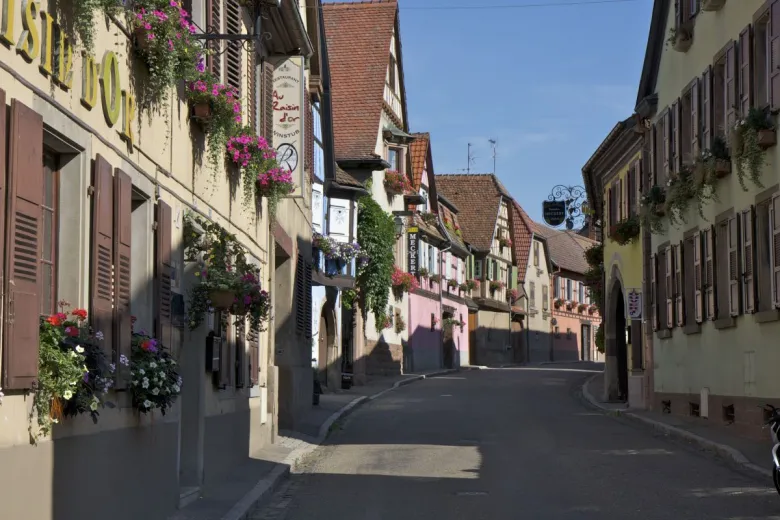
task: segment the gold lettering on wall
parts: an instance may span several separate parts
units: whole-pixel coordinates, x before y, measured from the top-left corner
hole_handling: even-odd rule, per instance
[[[16,0],[4,0],[2,11],[0,18],[0,39],[7,44],[13,46],[15,43],[14,33],[15,9]]]
[[[38,56],[39,50],[39,36],[37,27],[35,23],[39,7],[35,1],[29,0],[23,1],[24,15],[22,21],[23,31],[17,44],[18,52],[27,60],[31,62]]]
[[[108,51],[104,55],[100,80],[101,85],[103,109],[105,119],[109,126],[113,126],[117,122],[121,108],[118,60],[114,52]]]
[[[120,134],[123,139],[127,141],[131,147],[134,143],[134,136],[132,128],[132,123],[135,117],[136,103],[133,95],[126,90],[121,91],[123,102],[123,130]]]
[[[88,54],[82,51],[83,60],[82,79],[82,93],[81,102],[87,109],[91,110],[96,104],[98,92],[98,65],[96,64],[94,56]]]
[[[54,18],[46,11],[41,11],[42,31],[42,36],[41,45],[42,49],[41,54],[41,63],[39,66],[40,71],[47,77],[52,74],[52,55]]]
[[[60,86],[67,90],[72,89],[73,77],[73,73],[72,69],[73,63],[73,49],[69,39],[65,32],[60,29],[60,39],[58,63],[57,76],[55,80]],[[117,84],[118,82],[118,75],[117,77]]]

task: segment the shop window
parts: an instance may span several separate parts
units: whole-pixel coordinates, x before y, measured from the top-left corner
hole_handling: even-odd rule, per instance
[[[48,315],[57,311],[57,251],[59,230],[58,221],[60,163],[57,155],[45,151],[43,159],[44,172],[43,183],[43,194],[41,207],[43,230],[43,237],[40,254],[41,274],[39,280],[41,295],[41,306],[40,311],[41,315]]]

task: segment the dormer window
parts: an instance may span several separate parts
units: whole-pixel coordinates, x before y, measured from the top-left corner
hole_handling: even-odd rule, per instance
[[[394,171],[403,172],[401,157],[401,150],[398,148],[388,147],[388,153],[387,160],[390,165],[389,169]]]

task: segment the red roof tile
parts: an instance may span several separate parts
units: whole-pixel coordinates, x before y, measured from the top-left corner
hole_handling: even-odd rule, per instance
[[[330,66],[332,94],[335,152],[337,160],[376,158],[375,148],[381,121],[385,80],[390,57],[390,45],[395,25],[398,5],[396,0],[377,0],[368,2],[352,2],[324,3],[322,7]]]
[[[503,186],[493,174],[445,174],[435,176],[436,189],[459,209],[459,220],[464,239],[479,250],[484,251],[490,250],[497,220],[499,205],[502,195],[506,197],[511,201],[511,197]]]
[[[518,267],[518,278],[520,282],[524,282],[529,258],[532,240],[533,232],[532,226],[533,222],[521,206],[517,202],[513,202],[513,207],[512,220],[513,244],[515,251],[515,260]]]
[[[425,169],[430,140],[430,133],[413,133],[416,138],[409,146],[412,178],[411,179],[414,190],[418,191],[420,190],[423,171]]]

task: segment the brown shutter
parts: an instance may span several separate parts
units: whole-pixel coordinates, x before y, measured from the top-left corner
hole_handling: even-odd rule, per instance
[[[116,375],[118,389],[126,386],[127,377],[126,368],[118,361],[119,355],[124,355],[129,359],[131,355],[132,329],[131,316],[131,241],[132,181],[129,175],[116,168],[114,179],[114,231],[113,235],[114,273],[114,293],[115,297],[114,316],[114,329],[116,349],[116,357],[114,361],[119,371]]]
[[[671,137],[673,139],[672,144],[672,171],[679,173],[681,169],[682,159],[682,151],[681,146],[682,142],[681,119],[681,108],[682,104],[679,98],[672,104],[672,111],[671,122],[672,126]]]
[[[696,232],[693,237],[693,245],[692,249],[693,255],[694,279],[694,305],[695,323],[703,323],[703,307],[704,303],[702,297],[703,297],[702,284],[702,233]]]
[[[774,195],[772,202],[772,206],[770,209],[771,232],[772,270],[772,300],[775,308],[780,308],[780,195]]]
[[[207,56],[207,68],[209,72],[215,76],[218,82],[222,82],[222,47],[223,43],[219,40],[212,40],[208,43],[209,49],[213,51]],[[207,26],[206,30],[219,34],[223,33],[222,26],[222,16],[221,9],[223,0],[206,0],[206,6]]]
[[[675,293],[675,302],[676,324],[681,327],[685,325],[686,319],[684,309],[684,242],[680,242],[680,244],[674,247],[675,253],[674,261],[675,265],[674,277]]]
[[[611,227],[614,223],[613,209],[613,205],[612,194],[613,190],[610,186],[607,193],[607,225],[606,227],[607,237],[611,237]]]
[[[746,313],[752,313],[756,311],[755,296],[757,292],[755,272],[756,268],[755,242],[753,237],[755,236],[755,206],[751,206],[750,210],[745,210],[742,214],[742,269],[743,281],[742,279],[744,309]]]
[[[259,330],[255,327],[250,327],[249,332],[247,337],[249,349],[249,372],[250,386],[255,386],[259,384],[259,363],[260,359],[259,346]]]
[[[666,182],[669,178],[671,158],[671,141],[670,139],[672,126],[671,121],[670,110],[666,109],[663,115],[663,165],[663,181]]]
[[[652,253],[651,280],[651,287],[652,309],[652,322],[653,330],[655,331],[659,329],[659,295],[657,279],[658,273],[658,257],[657,253]]]
[[[243,42],[239,41],[231,41],[224,44],[228,45],[225,55],[225,83],[237,89],[241,95],[242,58],[244,54]],[[226,33],[230,35],[236,35],[241,34],[241,7],[237,0],[225,0],[224,4],[225,12],[224,11]]]
[[[171,276],[172,272],[171,245],[172,232],[171,227],[171,207],[160,199],[156,207],[155,256],[155,333],[158,340],[166,347],[172,348],[171,296]]]
[[[740,313],[740,295],[739,244],[739,222],[738,217],[731,217],[728,221],[728,258],[727,256],[729,279],[729,314],[737,317]]]
[[[219,346],[220,346],[220,358],[218,378],[218,386],[223,389],[227,388],[231,382],[231,372],[233,368],[233,362],[230,351],[232,336],[229,315],[227,311],[219,313],[221,334]]]
[[[247,118],[248,116],[248,125],[252,128],[255,133],[259,134],[258,121],[259,121],[258,112],[259,101],[258,100],[258,88],[257,59],[257,54],[254,48],[249,53],[247,71],[248,93],[247,97],[248,109]]]
[[[109,358],[113,359],[114,352],[113,323],[113,297],[114,281],[113,277],[114,243],[113,235],[114,229],[114,197],[113,193],[114,183],[112,172],[112,167],[99,153],[94,160],[93,169],[92,219],[91,288],[91,324],[95,331],[103,332],[104,338],[103,344]]]
[[[305,277],[304,281],[305,303],[305,307],[304,311],[305,317],[305,334],[306,338],[312,338],[312,264],[305,261],[304,266]]]
[[[699,117],[700,89],[700,80],[695,77],[691,90],[691,110],[690,114],[691,136],[691,149],[694,161],[699,156],[700,152],[700,137],[701,127]]]
[[[683,2],[687,2],[687,0],[675,0],[675,25],[678,29],[687,19],[685,5],[684,7]]]
[[[243,388],[246,384],[247,357],[246,340],[246,319],[241,319],[236,327],[237,331],[235,345],[235,388]]]
[[[772,109],[780,109],[780,1],[776,0],[772,0],[770,7],[770,36],[769,57],[770,83],[770,101]]]
[[[627,197],[627,215],[630,216],[634,214],[634,195],[637,166],[638,162],[636,162],[630,166],[628,173],[626,199]]]
[[[650,138],[651,142],[650,147],[650,185],[653,186],[657,184],[657,162],[658,158],[657,149],[658,144],[657,133],[657,124],[653,124],[650,133]]]
[[[6,300],[4,355],[3,360],[3,387],[7,389],[31,389],[38,375],[40,297],[40,254],[43,238],[42,213],[41,206],[43,202],[43,123],[41,115],[14,99],[11,105],[6,219],[7,227],[5,250],[5,272],[8,278],[5,288]]]
[[[624,219],[624,182],[623,178],[619,178],[617,185],[618,189],[617,194],[617,221],[619,222]]]
[[[295,278],[295,287],[296,327],[298,332],[304,334],[306,330],[305,319],[306,315],[305,310],[305,304],[306,300],[305,293],[305,272],[304,261],[302,255],[298,254],[297,258]]]
[[[6,100],[5,91],[0,88],[0,256],[3,260],[0,263],[0,292],[3,296],[8,293],[5,284],[5,275],[8,259],[5,255],[6,233],[6,188],[6,150],[7,136],[6,132],[7,128],[6,123]],[[4,371],[0,373],[0,387],[7,386],[7,373]],[[3,358],[3,345],[0,343],[0,369],[7,365]],[[2,317],[3,309],[7,309],[4,300],[0,305],[0,317]],[[10,341],[4,341],[5,348],[6,352],[9,348]],[[43,171],[40,175],[43,183]],[[36,377],[37,373],[33,373],[33,377]],[[34,370],[37,370],[37,361]]]
[[[262,133],[270,145],[273,145],[273,83],[274,65],[266,60],[263,60],[262,66],[263,70],[263,94],[261,99],[263,110],[263,120]]]
[[[707,287],[705,291],[707,298],[707,310],[709,319],[713,321],[717,319],[718,311],[718,304],[716,296],[717,292],[717,262],[716,247],[717,243],[716,239],[717,235],[716,228],[713,224],[709,232],[709,239],[704,242],[708,249],[706,259]]]
[[[748,25],[740,34],[738,55],[739,63],[739,104],[741,117],[745,117],[753,103],[752,79],[753,73],[753,39],[752,26]]]
[[[734,126],[736,122],[737,107],[738,101],[738,84],[736,79],[737,59],[737,55],[735,42],[731,41],[726,51],[725,70],[725,77],[726,111],[725,115],[726,119],[726,124],[725,135],[728,136],[730,131]]]
[[[304,137],[305,141],[304,154],[304,167],[311,177],[315,175],[313,159],[314,151],[314,138],[313,111],[309,93],[304,91],[304,117],[305,133]]]
[[[666,321],[665,326],[668,330],[674,328],[675,323],[674,316],[674,254],[672,247],[667,247],[664,252],[665,264],[665,287],[666,291],[665,295],[666,303]]]
[[[702,131],[700,147],[704,150],[711,149],[712,129],[712,66],[709,66],[704,72],[702,77],[701,96],[701,111],[702,109],[701,122]]]

